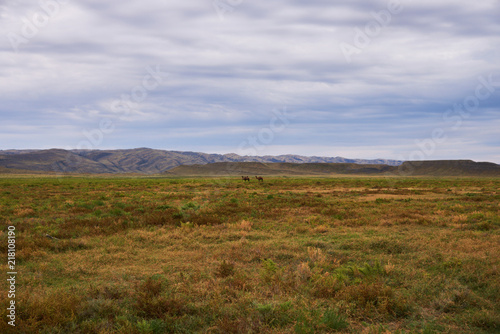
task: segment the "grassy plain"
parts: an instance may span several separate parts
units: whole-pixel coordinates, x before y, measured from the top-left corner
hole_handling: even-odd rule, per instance
[[[87,178],[13,177],[0,178],[1,254],[7,254],[7,226],[16,226],[17,253],[16,330],[7,325],[7,287],[5,278],[0,285],[0,332],[41,333],[430,333],[492,333],[500,331],[500,179],[477,178],[290,178],[284,177],[266,178],[261,185],[254,179],[248,183],[236,178],[217,179],[209,178],[176,179],[156,178]],[[0,267],[5,277],[8,270],[5,255]]]

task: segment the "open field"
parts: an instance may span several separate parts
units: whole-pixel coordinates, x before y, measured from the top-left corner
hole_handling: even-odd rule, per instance
[[[494,333],[500,331],[500,178],[393,178],[371,177],[307,178],[277,177],[244,183],[240,178],[70,178],[16,177],[0,178],[1,253],[7,255],[7,226],[16,226],[16,330],[7,324],[7,282],[2,278],[0,286],[0,332],[39,333],[442,333]],[[5,255],[0,266],[4,278],[9,270]]]

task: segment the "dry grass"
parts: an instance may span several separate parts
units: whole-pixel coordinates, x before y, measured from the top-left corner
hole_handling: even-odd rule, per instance
[[[19,291],[16,301],[20,304],[17,332],[78,333],[324,333],[335,331],[349,333],[491,333],[499,330],[500,290],[499,276],[500,230],[500,179],[385,179],[344,177],[337,179],[307,179],[267,178],[265,184],[243,184],[241,180],[187,179],[67,179],[0,179],[0,215],[3,225],[16,226]],[[5,319],[7,298],[0,294],[0,316]],[[4,229],[0,235],[0,249],[6,253],[7,237]],[[7,333],[12,329],[2,320],[0,332]],[[6,262],[0,268],[7,273]],[[59,239],[48,239],[46,233]],[[5,281],[0,286],[6,292]]]

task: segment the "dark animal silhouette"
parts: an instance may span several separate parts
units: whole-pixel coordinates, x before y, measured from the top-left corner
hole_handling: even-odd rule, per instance
[[[263,182],[263,178],[259,176],[255,176],[255,177],[259,182]]]
[[[242,180],[245,181],[250,181],[250,178],[247,176],[242,176]]]

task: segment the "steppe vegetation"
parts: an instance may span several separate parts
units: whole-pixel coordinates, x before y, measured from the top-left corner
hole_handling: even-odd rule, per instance
[[[17,242],[17,318],[15,331],[7,323],[6,280],[0,284],[0,332],[39,333],[421,333],[492,333],[500,331],[500,178],[393,178],[373,177],[305,178],[278,177],[244,183],[240,178],[120,178],[116,177],[18,178],[11,176],[0,179],[1,254],[7,254],[7,226],[15,226]],[[8,272],[5,255],[0,267],[3,273]]]

